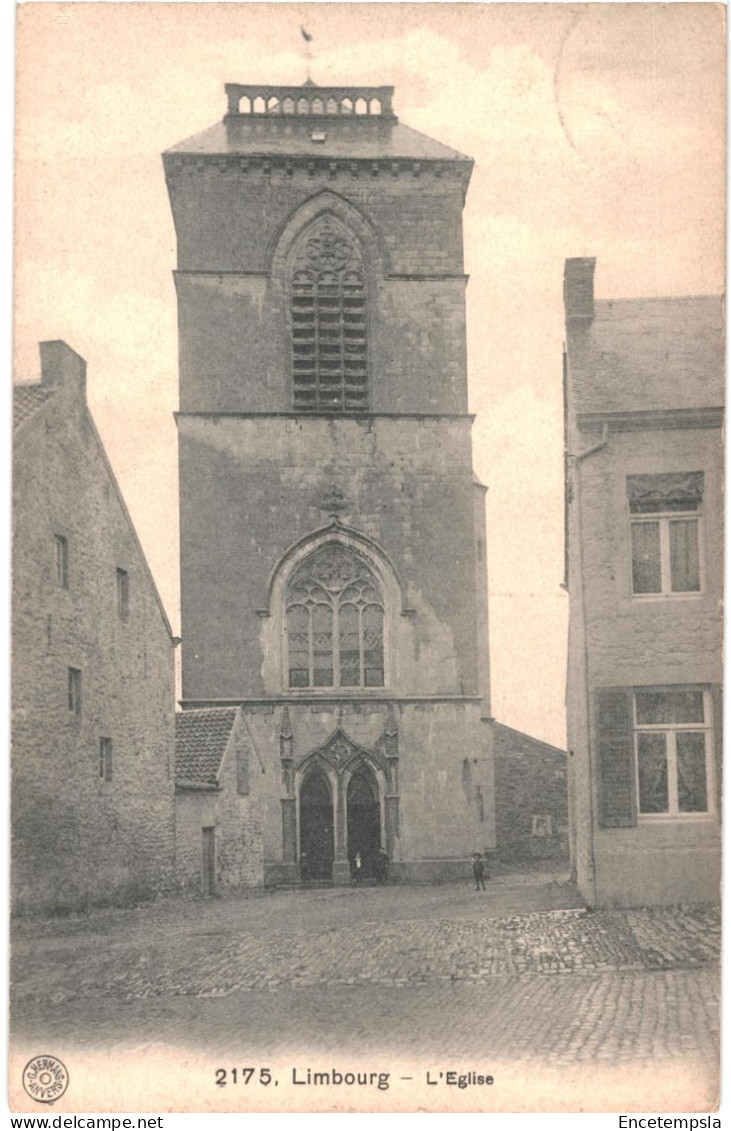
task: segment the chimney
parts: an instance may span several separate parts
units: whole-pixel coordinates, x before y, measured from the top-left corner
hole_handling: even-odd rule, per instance
[[[39,342],[41,365],[41,385],[48,387],[60,387],[73,383],[84,399],[86,395],[86,361],[62,340]]]
[[[594,271],[596,262],[596,258],[573,258],[565,260],[564,279],[564,301],[566,322],[577,321],[591,322],[594,317]]]

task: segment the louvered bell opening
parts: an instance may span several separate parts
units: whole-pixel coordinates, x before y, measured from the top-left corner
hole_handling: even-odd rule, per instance
[[[294,394],[294,405],[296,409],[313,411],[317,408],[316,324],[315,287],[310,281],[294,282],[292,297],[293,374]]]
[[[343,284],[343,306],[344,387],[346,407],[351,410],[365,410],[367,405],[366,333],[365,300],[364,288],[360,279],[351,275]]]
[[[324,272],[315,283],[304,271],[292,281],[292,342],[294,411],[326,412],[366,411],[368,406],[367,352],[365,293],[361,275],[349,271],[342,280],[332,271]]]

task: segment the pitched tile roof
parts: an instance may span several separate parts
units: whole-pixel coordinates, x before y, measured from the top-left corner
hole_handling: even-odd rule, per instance
[[[176,742],[175,775],[177,780],[216,784],[223,758],[239,709],[226,707],[188,710],[176,713]]]
[[[576,412],[581,413],[719,407],[724,404],[724,360],[723,301],[720,296],[695,296],[604,301],[595,302],[595,319],[590,323],[570,325],[567,329],[569,357]]]
[[[53,388],[45,387],[40,384],[17,384],[13,390],[13,431],[19,427],[57,390]]]
[[[469,157],[401,123],[377,119],[322,120],[317,131],[322,140],[313,143],[312,132],[318,121],[311,119],[272,118],[225,122],[220,122],[198,134],[168,149],[166,155],[190,154],[197,155],[298,156],[356,159],[405,159],[471,162]]]

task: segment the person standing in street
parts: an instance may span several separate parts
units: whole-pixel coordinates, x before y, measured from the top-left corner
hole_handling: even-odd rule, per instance
[[[473,873],[476,885],[476,890],[486,890],[485,885],[485,865],[481,853],[475,852],[473,858]]]

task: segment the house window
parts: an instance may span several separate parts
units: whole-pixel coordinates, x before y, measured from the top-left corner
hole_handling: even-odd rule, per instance
[[[68,710],[78,716],[81,712],[81,670],[69,667],[68,672]]]
[[[290,688],[363,688],[384,686],[384,608],[379,585],[372,571],[358,554],[339,543],[328,543],[309,556],[293,575],[286,592],[286,630],[288,650],[288,680]]]
[[[701,591],[701,523],[703,488],[703,472],[694,473],[632,476],[627,479],[632,555],[632,592],[639,596],[685,594]]]
[[[712,743],[710,693],[698,688],[646,689],[634,691],[634,717],[638,810],[640,816],[687,816],[710,813],[712,805]]]
[[[366,293],[363,259],[357,242],[345,227],[327,215],[307,229],[300,239],[295,251],[291,278],[293,405],[295,411],[326,412],[366,411],[368,407],[366,314]]]
[[[118,613],[121,618],[127,618],[129,609],[129,576],[126,570],[118,568],[116,572],[117,580],[117,605]]]
[[[68,589],[68,543],[65,537],[58,534],[54,536],[54,549],[55,571],[56,582],[57,586],[64,589]]]
[[[109,782],[112,780],[112,742],[110,738],[103,737],[100,739],[99,752],[99,769],[100,781]]]

